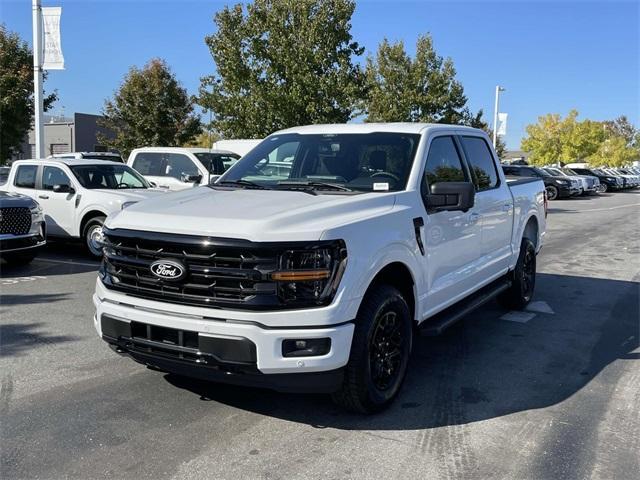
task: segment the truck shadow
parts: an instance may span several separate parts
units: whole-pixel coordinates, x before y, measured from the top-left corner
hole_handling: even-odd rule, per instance
[[[546,301],[556,314],[538,314],[527,323],[515,323],[499,319],[505,312],[493,303],[473,313],[439,338],[417,338],[408,375],[400,395],[389,409],[377,415],[365,416],[348,413],[333,405],[325,395],[292,395],[204,382],[168,374],[164,378],[176,387],[192,392],[203,400],[219,402],[252,412],[323,428],[327,427],[350,430],[399,430],[424,429],[472,423],[528,410],[544,408],[561,402],[578,392],[606,367],[616,361],[638,360],[639,332],[639,284],[635,282],[538,273],[536,300]]]

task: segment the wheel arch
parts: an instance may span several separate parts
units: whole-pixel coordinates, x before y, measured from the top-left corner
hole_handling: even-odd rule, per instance
[[[78,236],[81,237],[84,235],[84,231],[87,224],[90,220],[96,217],[107,217],[106,213],[100,210],[92,209],[87,212],[83,214],[79,227]]]
[[[417,316],[417,306],[416,283],[411,270],[407,264],[401,261],[392,261],[379,268],[369,283],[362,298],[364,299],[366,296],[376,285],[383,284],[389,285],[399,290],[408,304],[412,320],[415,320]]]
[[[535,215],[531,215],[526,222],[520,239],[527,238],[531,240],[536,248],[537,251],[539,240],[539,225],[537,217]]]

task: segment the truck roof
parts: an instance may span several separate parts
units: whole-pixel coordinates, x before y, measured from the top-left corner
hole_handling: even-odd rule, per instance
[[[183,153],[187,152],[192,153],[205,153],[224,154],[228,155],[230,154],[234,154],[234,152],[227,150],[221,150],[204,148],[196,147],[141,147],[132,150],[132,152],[148,152],[171,153]]]
[[[64,164],[68,166],[91,165],[113,165],[115,164],[124,165],[120,162],[108,160],[79,159],[70,158],[47,158],[42,160],[34,159],[15,160],[11,165],[34,164],[47,163],[47,162]]]
[[[323,124],[293,127],[276,132],[277,134],[288,133],[311,134],[338,134],[342,133],[363,134],[379,132],[422,134],[426,130],[449,130],[453,129],[477,132],[479,129],[458,125],[427,123],[398,122],[400,123],[358,123],[336,124]]]

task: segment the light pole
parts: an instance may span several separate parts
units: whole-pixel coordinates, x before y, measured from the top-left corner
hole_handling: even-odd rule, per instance
[[[40,0],[32,0],[33,43],[33,59],[34,81],[34,122],[35,144],[35,157],[41,160],[44,156],[44,137],[43,114],[43,84],[42,57],[43,52],[42,35],[42,12]]]
[[[505,91],[505,88],[498,85],[496,86],[495,95],[494,115],[493,128],[493,145],[495,149],[497,142],[498,119],[499,103],[499,96],[501,91]]]

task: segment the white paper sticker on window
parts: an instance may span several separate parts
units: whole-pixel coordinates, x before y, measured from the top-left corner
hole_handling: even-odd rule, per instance
[[[373,183],[373,190],[376,191],[388,191],[389,189],[389,183],[383,182],[385,183]]]

